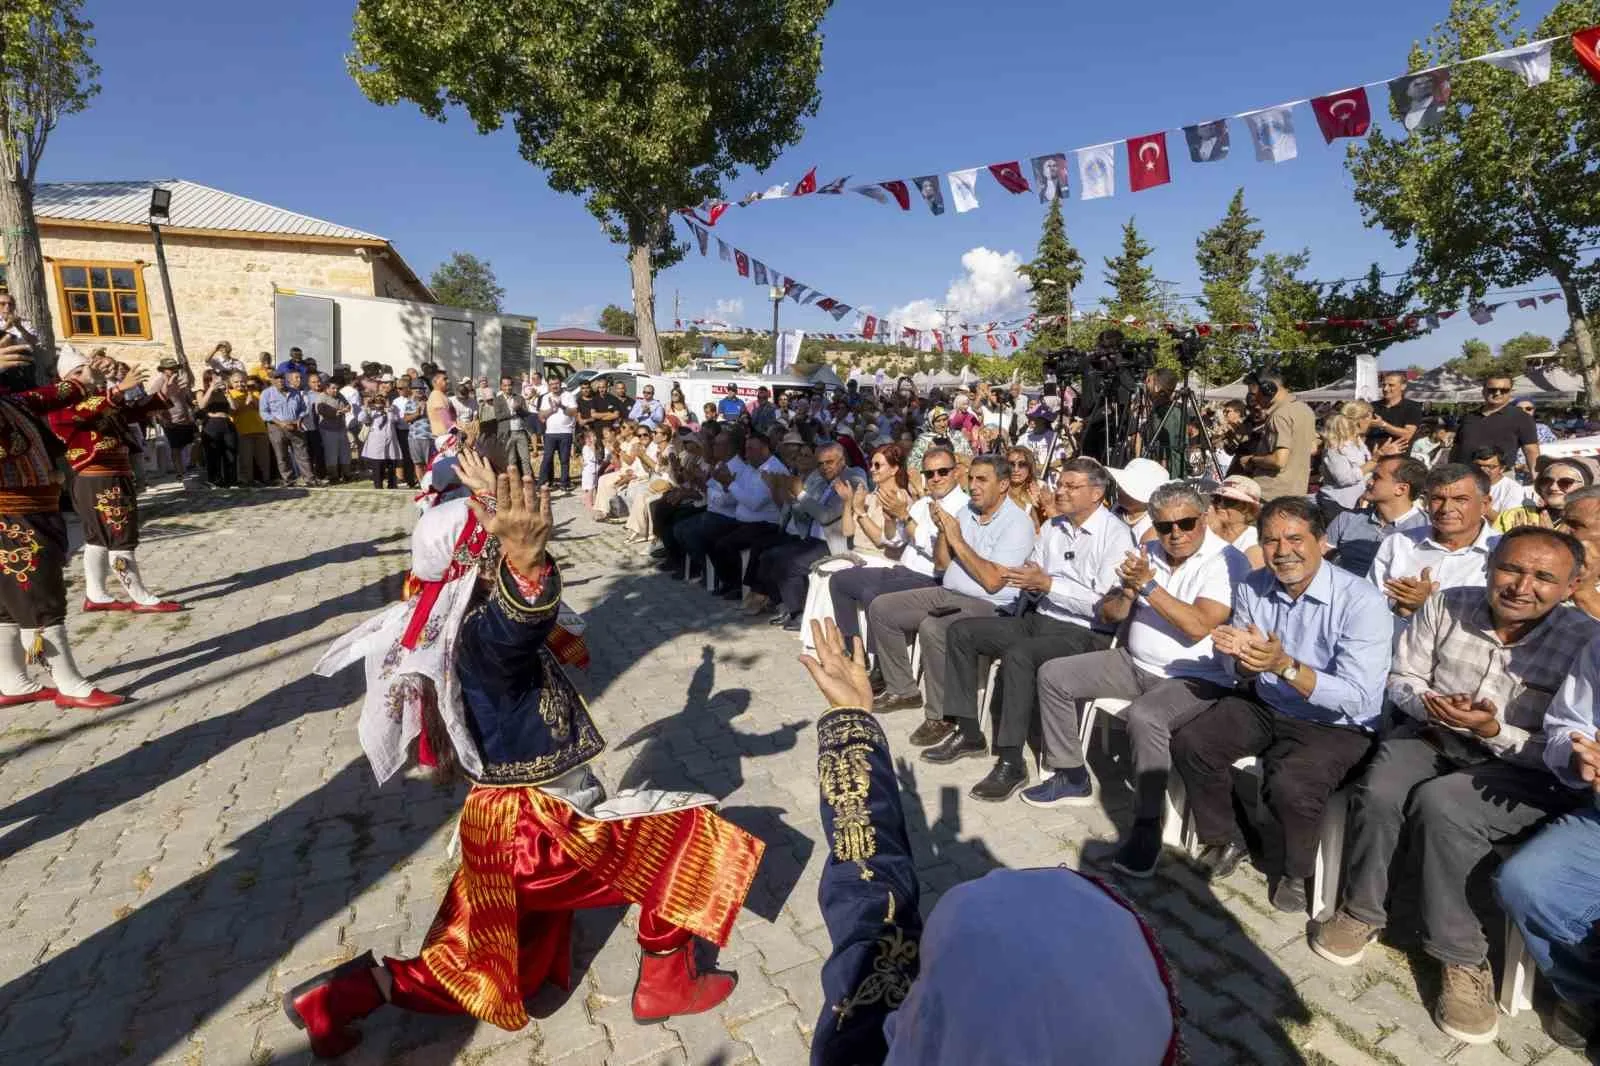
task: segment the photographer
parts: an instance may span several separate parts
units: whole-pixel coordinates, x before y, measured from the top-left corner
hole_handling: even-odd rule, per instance
[[[1173,479],[1187,477],[1186,447],[1183,415],[1177,392],[1179,378],[1176,372],[1166,367],[1154,367],[1147,372],[1144,379],[1148,414],[1140,426],[1134,440],[1134,455],[1151,459],[1164,465]]]
[[[1121,330],[1107,329],[1099,334],[1094,352],[1080,356],[1083,385],[1076,409],[1083,419],[1083,432],[1079,455],[1097,459],[1106,465],[1121,465],[1111,461],[1125,456],[1130,423],[1130,407],[1138,382],[1135,369],[1125,362],[1125,339]],[[1058,368],[1056,375],[1058,379],[1062,376]]]

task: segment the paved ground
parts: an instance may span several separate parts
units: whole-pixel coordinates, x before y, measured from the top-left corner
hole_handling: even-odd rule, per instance
[[[451,868],[444,852],[457,797],[411,780],[376,791],[355,737],[360,671],[329,680],[306,676],[323,645],[396,595],[411,518],[404,493],[323,490],[214,496],[157,494],[141,554],[148,581],[194,605],[183,615],[70,617],[80,662],[102,685],[136,692],[138,702],[104,714],[23,707],[0,721],[0,1063],[248,1064],[307,1061],[304,1040],[278,1010],[278,994],[313,972],[364,950],[410,954],[419,945]],[[814,898],[821,854],[814,782],[814,719],[821,708],[786,636],[655,573],[622,542],[622,529],[593,525],[570,499],[559,506],[569,602],[587,614],[594,664],[586,684],[610,748],[598,768],[608,783],[696,787],[725,797],[725,813],[769,841],[768,861],[723,959],[742,975],[737,993],[718,1014],[637,1027],[627,1009],[636,958],[629,917],[602,911],[582,921],[577,991],[535,1003],[537,1020],[521,1033],[385,1010],[369,1019],[351,1064],[803,1064],[827,942]],[[1411,933],[1355,971],[1323,965],[1304,947],[1303,924],[1273,913],[1254,869],[1209,887],[1175,860],[1130,892],[1154,920],[1181,975],[1194,1063],[1574,1064],[1580,1060],[1551,1046],[1530,1014],[1505,1024],[1498,1045],[1470,1049],[1439,1034],[1421,1004],[1438,983]],[[1128,815],[1118,747],[1097,763],[1105,807],[1065,813],[970,801],[965,792],[983,767],[912,764],[903,781],[927,897],[998,865],[1093,864]],[[916,724],[914,712],[889,726],[895,740]]]

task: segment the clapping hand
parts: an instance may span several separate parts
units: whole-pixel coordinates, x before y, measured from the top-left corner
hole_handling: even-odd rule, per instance
[[[1394,602],[1395,608],[1409,614],[1419,609],[1429,596],[1439,588],[1438,583],[1431,580],[1431,568],[1425,567],[1417,578],[1391,578],[1385,582],[1384,587],[1387,594]]]
[[[515,480],[508,473],[500,473],[496,479],[495,508],[491,514],[487,505],[475,499],[468,500],[468,506],[487,532],[498,539],[504,560],[518,573],[529,578],[537,576],[544,561],[548,541],[554,527],[549,487],[537,488],[531,476]]]
[[[137,366],[128,369],[118,387],[119,392],[128,392],[142,385],[150,375],[149,367]],[[214,381],[213,388],[219,383]]]
[[[1421,696],[1424,706],[1432,719],[1449,728],[1467,731],[1485,739],[1498,734],[1499,726],[1497,709],[1491,700],[1483,698],[1474,699],[1470,694],[1456,694],[1446,695],[1425,691]]]
[[[1147,556],[1142,552],[1127,552],[1117,571],[1118,575],[1125,588],[1136,591],[1154,578],[1154,571]]]
[[[1588,737],[1576,731],[1571,738],[1572,748],[1571,769],[1574,774],[1589,785],[1596,793],[1600,793],[1600,739]]]
[[[1035,592],[1048,592],[1051,586],[1051,576],[1036,563],[1030,561],[1019,567],[1005,568],[1005,585]]]
[[[1380,444],[1373,454],[1375,458],[1384,458],[1407,455],[1407,447],[1400,438],[1391,438]]]
[[[879,487],[877,491],[879,502],[885,514],[897,521],[905,521],[909,516],[909,509],[911,501],[909,494],[891,482]]]
[[[848,649],[834,621],[830,618],[822,621],[812,620],[811,627],[815,655],[801,655],[799,660],[831,707],[871,708],[873,700],[872,688],[867,669],[864,643],[860,637],[853,638]]]

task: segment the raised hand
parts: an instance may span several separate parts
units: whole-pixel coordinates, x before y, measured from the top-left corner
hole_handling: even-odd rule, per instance
[[[858,637],[853,639],[848,650],[835,622],[830,618],[825,620],[812,620],[811,625],[815,655],[803,655],[799,658],[830,707],[845,707],[870,708],[873,700],[872,689],[867,669],[864,642]]]
[[[496,475],[490,462],[471,448],[463,447],[457,457],[457,478],[476,496],[494,498],[497,489]]]
[[[26,366],[31,366],[33,361],[31,348],[23,344],[0,345],[0,370],[8,370]]]
[[[504,558],[514,570],[526,577],[535,577],[544,562],[547,544],[554,527],[549,487],[537,488],[531,476],[515,480],[508,474],[502,472],[496,479],[495,508],[492,514],[487,506],[473,498],[467,504],[486,531],[497,538]]]

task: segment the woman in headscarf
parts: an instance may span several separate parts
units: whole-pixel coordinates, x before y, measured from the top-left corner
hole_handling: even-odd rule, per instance
[[[936,406],[929,412],[925,428],[913,445],[907,459],[908,469],[919,470],[923,453],[930,447],[936,445],[951,449],[963,465],[972,458],[972,447],[965,434],[952,429],[950,413],[945,408]]]

